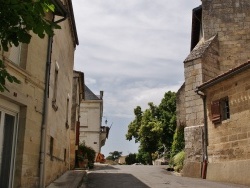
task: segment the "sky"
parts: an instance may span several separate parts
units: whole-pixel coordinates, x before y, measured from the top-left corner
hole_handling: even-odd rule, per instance
[[[177,91],[184,82],[184,69],[183,62],[190,52],[191,26],[192,9],[200,5],[201,0],[72,0],[79,42],[75,52],[75,70],[84,72],[85,78],[85,83],[97,96],[102,89],[104,92],[104,102],[103,125],[108,126],[112,126],[106,144],[101,148],[101,152],[107,157],[109,152],[120,151],[124,155],[131,153],[137,153],[139,144],[133,141],[128,141],[125,136],[127,132],[129,123],[134,120],[134,108],[140,105],[144,111],[148,107],[148,103],[151,102],[158,106],[166,91]],[[105,120],[109,121],[106,125]]]

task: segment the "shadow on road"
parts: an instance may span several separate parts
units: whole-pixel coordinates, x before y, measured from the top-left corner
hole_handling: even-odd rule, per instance
[[[121,170],[118,168],[113,167],[115,166],[105,165],[96,165],[95,164],[94,169],[88,170],[91,171],[106,170]]]
[[[130,174],[120,173],[89,173],[87,177],[87,188],[149,188],[148,186]]]

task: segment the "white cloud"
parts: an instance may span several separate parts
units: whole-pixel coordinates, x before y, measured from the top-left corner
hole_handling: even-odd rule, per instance
[[[190,46],[191,17],[192,9],[202,3],[198,0],[109,0],[74,0],[73,3],[78,34],[80,45],[77,47],[75,57],[75,69],[84,72],[85,76],[85,81],[88,86],[94,93],[98,94],[100,90],[104,90],[104,114],[125,126],[133,119],[133,109],[137,106],[144,108],[148,108],[148,102],[153,102],[159,104],[165,93],[170,90],[177,91],[183,82],[183,61],[189,52]],[[109,141],[109,148],[116,147],[111,137]],[[124,141],[124,128],[120,133]]]

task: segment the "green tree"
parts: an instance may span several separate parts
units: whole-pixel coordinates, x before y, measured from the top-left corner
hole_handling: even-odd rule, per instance
[[[167,91],[169,92],[165,93],[164,98],[162,99],[160,104],[158,108],[159,112],[159,118],[163,125],[163,132],[161,136],[161,141],[163,145],[164,143],[168,151],[172,150],[171,149],[172,144],[173,140],[173,136],[175,132],[176,126],[176,94],[175,92]]]
[[[116,151],[108,153],[110,154],[107,158],[109,161],[110,159],[114,161],[120,158],[118,157],[121,157],[122,153],[122,152]]]
[[[137,156],[137,160],[138,162],[146,165],[146,164],[150,164],[151,157],[150,157],[148,152],[146,152],[140,148],[139,148]]]
[[[125,161],[127,165],[130,165],[139,162],[137,161],[137,157],[136,153],[132,154],[131,152],[127,157],[126,155]]]
[[[147,104],[150,106],[143,112],[140,106],[137,106],[134,110],[135,119],[128,125],[128,130],[126,135],[126,139],[129,140],[135,139],[135,142],[140,142],[140,147],[141,153],[148,153],[148,159],[147,163],[152,165],[152,154],[156,152],[160,146],[165,145],[170,152],[173,139],[173,137],[176,125],[176,119],[175,110],[176,112],[175,92],[168,91],[170,92],[165,93],[164,97],[161,102],[159,106],[154,105],[152,102]]]
[[[0,0],[0,51],[8,51],[9,47],[17,46],[21,43],[30,43],[31,35],[30,31],[32,31],[42,39],[47,33],[50,37],[54,34],[53,29],[60,28],[57,24],[53,22],[46,18],[46,13],[50,12],[54,12],[55,7],[50,0]],[[2,92],[8,90],[5,85],[6,83],[6,78],[10,82],[20,83],[16,78],[8,73],[5,66],[3,61],[0,58],[0,91]]]

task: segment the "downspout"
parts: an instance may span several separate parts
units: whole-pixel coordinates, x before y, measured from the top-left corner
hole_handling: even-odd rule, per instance
[[[204,134],[203,149],[204,149],[203,156],[202,174],[202,179],[206,179],[207,170],[208,158],[207,148],[208,144],[208,134],[207,117],[206,100],[206,95],[202,92],[200,90],[196,90],[196,93],[201,96],[201,97],[203,101],[204,120]]]
[[[43,115],[42,119],[41,136],[40,152],[39,171],[39,188],[44,188],[45,186],[45,167],[46,147],[46,141],[47,129],[48,113],[49,93],[50,70],[51,66],[51,58],[52,50],[53,36],[49,36],[48,39],[47,53],[46,62],[45,82],[44,98],[43,103]],[[65,16],[61,19],[56,21],[54,21],[54,14],[52,20],[54,23],[58,23],[64,21],[66,18],[67,20],[67,11],[65,10],[63,10],[63,16]]]

